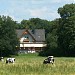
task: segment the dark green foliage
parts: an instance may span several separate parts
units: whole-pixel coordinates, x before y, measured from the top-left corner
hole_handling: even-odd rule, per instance
[[[17,24],[16,23],[16,28],[19,29],[33,29],[31,30],[38,29],[45,29],[47,35],[48,32],[49,34],[50,29],[50,25],[51,25],[49,21],[40,19],[41,18],[32,18],[28,20],[22,20],[21,23]]]
[[[49,30],[50,28],[49,33],[47,33],[46,39],[47,47],[46,47],[44,51],[43,49],[43,51],[39,53],[39,55],[46,56],[52,55],[56,56],[60,56],[61,54],[61,53],[58,48],[57,39],[58,38],[57,33],[57,29],[59,25],[58,22],[60,21],[57,19],[55,20],[51,22],[50,21],[50,25]]]
[[[18,42],[15,29],[14,25],[15,25],[14,21],[8,16],[7,17],[3,16],[1,17],[1,21],[0,25],[1,23],[0,32],[0,56],[7,56],[13,54],[15,54],[15,49],[16,51],[15,47],[16,48],[15,46],[19,43]]]
[[[58,56],[59,52],[57,42],[57,36],[53,35],[54,34],[49,33],[47,36],[46,40],[47,46],[45,49],[44,51],[43,49],[43,51],[39,53],[39,55],[46,56],[52,55],[57,56]]]
[[[75,4],[67,4],[61,8],[58,9],[58,12],[60,15],[62,17],[57,20],[52,21],[54,22],[50,22],[50,28],[49,26],[50,30],[50,34],[49,32],[46,38],[47,46],[47,47],[44,51],[40,53],[40,55],[44,55],[49,56],[47,55],[61,56],[75,56]],[[56,38],[56,42],[55,40]],[[57,44],[57,48],[56,46]]]
[[[75,56],[75,4],[68,4],[64,6],[62,7],[64,8],[60,8],[59,7],[58,12],[61,16],[61,19],[59,21],[60,25],[58,29],[58,45],[62,51],[63,55],[66,56]],[[64,15],[65,15],[65,16],[64,17]]]

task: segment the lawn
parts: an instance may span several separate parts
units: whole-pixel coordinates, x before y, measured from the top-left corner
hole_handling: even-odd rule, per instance
[[[47,57],[41,57],[36,54],[22,54],[18,56],[15,56],[16,60],[14,64],[10,63],[11,64],[6,64],[5,61],[3,62],[0,61],[0,75],[75,75],[75,58],[73,57],[55,57],[55,61],[53,65],[51,64],[43,64],[43,60]]]

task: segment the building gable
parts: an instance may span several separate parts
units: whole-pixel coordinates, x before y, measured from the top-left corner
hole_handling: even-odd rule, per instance
[[[45,30],[43,29],[39,29],[31,30],[24,29],[20,30],[16,30],[17,34],[17,36],[19,39],[23,37],[25,37],[22,39],[26,38],[25,39],[30,37],[31,38],[35,41],[40,42],[46,41],[45,40]]]
[[[28,30],[24,30],[26,31],[23,31],[21,37],[20,38],[20,42],[34,42],[35,40],[35,39],[30,33]]]

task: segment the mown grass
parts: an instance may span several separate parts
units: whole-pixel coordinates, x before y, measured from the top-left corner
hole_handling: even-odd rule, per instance
[[[43,60],[47,57],[41,57],[36,55],[38,54],[21,54],[23,55],[15,56],[16,60],[14,64],[10,63],[12,64],[6,64],[4,60],[4,62],[0,62],[0,75],[75,75],[75,58],[73,57],[55,57],[55,61],[53,65],[51,64],[43,64]]]

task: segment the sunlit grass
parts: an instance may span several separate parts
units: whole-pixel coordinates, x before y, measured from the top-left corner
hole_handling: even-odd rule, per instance
[[[6,64],[4,60],[4,62],[0,62],[0,75],[75,75],[75,58],[71,57],[73,58],[69,57],[55,57],[55,61],[53,65],[51,64],[43,64],[43,60],[47,57],[41,57],[36,54],[25,54],[27,55],[23,55],[15,56],[16,60],[14,64],[10,63],[12,64]]]

